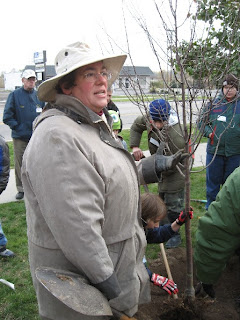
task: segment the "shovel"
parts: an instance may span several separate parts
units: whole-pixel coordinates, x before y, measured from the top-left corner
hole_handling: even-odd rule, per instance
[[[82,314],[91,316],[95,316],[112,315],[111,309],[107,299],[98,289],[91,285],[89,283],[87,279],[80,275],[69,271],[56,269],[47,267],[42,267],[36,269],[35,273],[38,280],[51,294],[59,300],[70,308]]]

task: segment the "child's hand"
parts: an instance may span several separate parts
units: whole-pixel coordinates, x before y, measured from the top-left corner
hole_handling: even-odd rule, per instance
[[[180,213],[178,218],[176,219],[176,223],[181,226],[186,222],[187,215],[190,218],[188,219],[192,219],[193,217],[193,209],[191,206],[189,209],[188,215],[187,214],[185,210],[184,210]]]
[[[173,293],[176,294],[178,292],[177,285],[178,284],[175,284],[173,280],[170,280],[167,278],[154,273],[152,275],[151,281],[152,281],[154,285],[156,285],[160,287],[164,290],[170,295]]]

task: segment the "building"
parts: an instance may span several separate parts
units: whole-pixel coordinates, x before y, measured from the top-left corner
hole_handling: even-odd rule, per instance
[[[14,90],[17,88],[22,86],[22,71],[17,71],[19,72],[15,72],[5,73],[4,76],[4,86],[5,90],[9,91],[13,91]],[[56,75],[55,69],[54,65],[46,65],[46,76],[45,74],[46,79],[48,79]],[[31,69],[35,71],[35,65],[26,65],[24,69]]]
[[[4,73],[4,89],[8,91],[12,91],[16,89],[17,87],[21,87],[22,86],[22,82],[21,77],[22,72],[12,72],[8,73]]]
[[[149,67],[137,66],[123,66],[119,76],[114,85],[114,90],[118,91],[121,90],[131,90],[138,91],[139,87],[145,92],[148,93],[150,89],[150,85],[151,81],[154,77],[154,73],[152,71]]]
[[[123,66],[119,76],[114,84],[114,89],[115,93],[119,93],[123,92],[127,90],[131,92],[132,90],[136,92],[140,88],[146,93],[148,93],[150,89],[150,83],[154,78],[154,74],[149,67],[133,66]],[[5,90],[13,90],[17,87],[22,86],[21,76],[22,72],[18,72],[10,73],[4,75]],[[55,65],[46,65],[45,78],[46,80],[56,75],[55,69]],[[24,69],[31,69],[35,71],[35,65],[26,65]],[[39,85],[41,81],[36,84]]]
[[[45,78],[46,81],[47,79],[51,78],[56,75],[55,68],[55,66],[53,65],[46,65]],[[31,69],[35,71],[37,74],[35,67],[35,65],[26,65],[24,69]]]

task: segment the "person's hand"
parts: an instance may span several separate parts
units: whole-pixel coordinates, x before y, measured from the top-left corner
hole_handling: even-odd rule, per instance
[[[154,273],[153,272],[151,279],[151,280],[155,286],[156,285],[160,287],[164,290],[170,295],[173,293],[176,294],[178,292],[177,285],[178,284],[175,284],[173,280],[170,280],[167,278]]]
[[[196,297],[198,294],[199,296],[202,291],[202,288],[204,292],[210,297],[214,299],[215,297],[215,291],[212,284],[207,284],[200,282],[199,282],[196,287],[195,289],[195,293]]]
[[[170,169],[174,169],[178,163],[180,161],[181,161],[182,152],[180,151],[179,151],[172,155],[168,156],[163,155],[163,152],[165,144],[166,143],[160,142],[160,145],[158,149],[157,150],[155,157],[155,169],[158,176],[162,173],[160,172],[166,171]]]
[[[176,219],[176,223],[181,226],[186,222],[187,216],[190,218],[188,219],[192,219],[193,217],[193,209],[191,206],[189,209],[188,215],[187,213],[185,210],[181,211],[178,218]]]
[[[143,157],[143,153],[141,149],[138,147],[133,147],[132,149],[133,155],[135,160],[138,161]]]
[[[138,320],[136,318],[132,317],[131,318],[125,315],[122,315],[120,318],[120,320]]]

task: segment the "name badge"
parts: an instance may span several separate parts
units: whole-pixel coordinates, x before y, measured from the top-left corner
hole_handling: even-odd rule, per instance
[[[37,114],[38,113],[42,112],[42,108],[41,107],[37,107],[36,110]]]
[[[150,143],[151,143],[156,146],[159,147],[160,145],[158,141],[152,137],[150,139]]]
[[[218,116],[217,120],[222,122],[226,122],[226,116]]]

